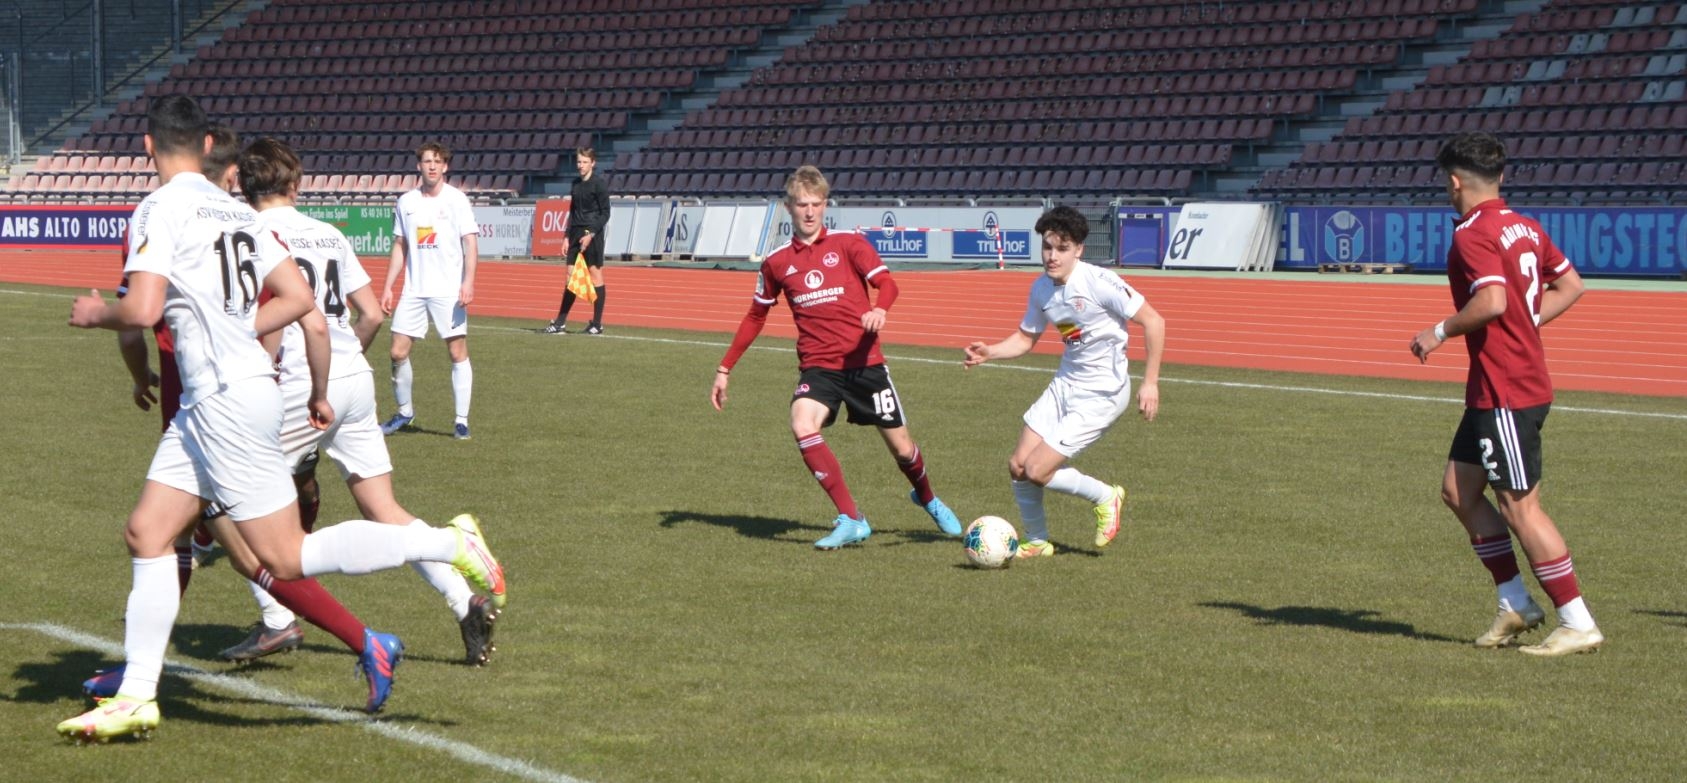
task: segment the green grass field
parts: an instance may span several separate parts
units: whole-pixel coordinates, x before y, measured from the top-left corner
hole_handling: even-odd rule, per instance
[[[1470,647],[1491,617],[1492,586],[1436,493],[1462,390],[1454,386],[1168,366],[1160,421],[1124,420],[1076,465],[1131,490],[1128,527],[1105,553],[1093,549],[1086,505],[1051,493],[1048,509],[1060,556],[995,572],[977,571],[906,497],[907,486],[873,432],[840,425],[827,434],[875,531],[865,546],[828,554],[810,548],[835,513],[799,461],[785,418],[796,363],[788,342],[764,338],[734,373],[728,410],[712,412],[706,394],[725,336],[616,328],[605,338],[537,336],[523,323],[477,319],[472,344],[477,377],[472,442],[451,441],[446,360],[437,340],[417,347],[418,432],[391,437],[400,501],[436,524],[463,510],[478,513],[508,571],[512,595],[491,667],[463,668],[456,626],[442,601],[409,569],[323,582],[368,623],[403,635],[409,651],[386,715],[367,721],[352,657],[324,632],[311,628],[302,652],[235,669],[214,658],[257,617],[248,593],[224,560],[197,574],[179,619],[170,660],[190,668],[162,683],[163,725],[154,741],[77,749],[57,738],[52,725],[85,709],[78,683],[114,657],[130,572],[120,532],[155,444],[157,417],[134,410],[111,333],[67,329],[68,292],[8,284],[0,295],[0,362],[11,402],[0,496],[12,549],[0,563],[0,730],[13,780],[193,780],[240,775],[273,780],[585,780],[589,781],[1004,780],[1681,780],[1687,773],[1682,654],[1687,625],[1684,410],[1680,400],[1563,393],[1547,427],[1546,505],[1570,540],[1589,603],[1610,641],[1600,654],[1552,661]],[[1023,412],[1048,380],[1052,356],[963,372],[958,351],[893,347],[887,354],[938,491],[965,520],[989,513],[1017,519],[1004,467]],[[350,497],[325,468],[323,523],[352,516]],[[382,336],[374,352],[383,412],[390,410]]]

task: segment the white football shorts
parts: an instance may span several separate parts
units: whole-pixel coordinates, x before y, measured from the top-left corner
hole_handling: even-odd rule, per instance
[[[337,464],[345,481],[355,477],[367,478],[392,472],[392,464],[377,418],[373,372],[361,372],[329,381],[328,399],[335,412],[335,420],[328,430],[316,430],[310,426],[308,405],[309,382],[303,379],[283,385],[286,412],[281,434],[281,441],[290,471],[297,470],[320,444]]]
[[[224,506],[230,518],[237,522],[264,517],[296,502],[297,497],[279,440],[283,410],[280,390],[272,377],[262,376],[241,380],[179,412],[161,439],[146,478]]]
[[[1024,423],[1041,437],[1052,449],[1068,458],[1074,457],[1098,440],[1129,407],[1131,386],[1128,380],[1121,390],[1110,392],[1090,390],[1074,387],[1065,380],[1056,378],[1023,416]]]
[[[390,328],[392,332],[405,335],[417,340],[425,339],[430,318],[441,339],[465,335],[467,331],[466,310],[454,297],[416,297],[401,295],[392,315]]]

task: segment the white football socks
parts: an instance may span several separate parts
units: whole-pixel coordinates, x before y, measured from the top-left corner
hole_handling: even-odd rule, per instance
[[[1500,609],[1520,612],[1526,607],[1534,603],[1528,591],[1520,573],[1506,582],[1497,585],[1499,605]]]
[[[452,362],[451,373],[451,381],[454,395],[456,423],[467,424],[469,416],[473,381],[473,373],[470,360],[466,359],[460,362]]]
[[[1013,480],[1011,483],[1016,503],[1019,509],[1023,531],[1023,540],[1027,542],[1034,541],[1046,541],[1048,537],[1047,525],[1043,502],[1043,487],[1029,480]]]
[[[405,416],[413,416],[413,374],[410,360],[406,359],[392,363],[392,380],[395,400],[398,406],[398,412]]]
[[[415,561],[409,565],[445,598],[456,619],[460,621],[467,615],[473,592],[466,580],[455,568],[447,563],[428,561]],[[433,530],[424,520],[415,519],[407,527]]]
[[[396,567],[408,562],[427,561],[451,563],[458,546],[456,531],[448,528],[434,528],[426,525],[414,526],[388,525],[366,520],[352,520],[317,530],[305,537],[300,556],[301,569],[306,577],[329,573],[360,575]]]
[[[1071,467],[1066,467],[1056,471],[1046,485],[1048,489],[1083,498],[1093,504],[1099,504],[1110,500],[1113,494],[1111,486],[1088,476]]]
[[[1578,597],[1557,608],[1557,615],[1560,625],[1577,631],[1586,632],[1595,629],[1596,625],[1582,597]]]
[[[165,654],[180,605],[180,584],[177,574],[175,554],[153,558],[132,558],[132,587],[128,599],[125,616],[124,646],[126,667],[118,693],[142,701],[155,700]]]
[[[289,609],[278,602],[274,597],[255,582],[249,580],[248,584],[260,608],[262,615],[262,620],[266,628],[277,631],[282,630],[296,621],[296,615]]]

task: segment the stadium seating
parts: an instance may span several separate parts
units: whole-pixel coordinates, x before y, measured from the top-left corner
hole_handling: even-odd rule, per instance
[[[1296,165],[1262,178],[1257,192],[1270,197],[1407,200],[1433,197],[1440,186],[1432,164],[1438,143],[1453,131],[1472,129],[1492,131],[1508,141],[1508,189],[1532,200],[1610,203],[1680,199],[1687,186],[1680,173],[1681,138],[1687,127],[1687,18],[1679,3],[1619,3],[1596,0],[1556,0],[1539,11],[1518,15],[1503,34],[1476,42],[1458,63],[1432,68],[1420,87],[1390,94],[1377,114],[1349,119],[1341,133],[1329,142],[1307,146]],[[1390,175],[1363,188],[1336,181],[1336,173],[1367,164],[1389,164]]]
[[[943,0],[939,2],[878,2],[852,6],[843,22],[819,28],[809,43],[787,49],[778,63],[754,73],[748,84],[689,114],[680,128],[655,134],[644,151],[618,166],[623,191],[657,193],[674,186],[687,193],[776,193],[793,163],[810,161],[835,174],[838,190],[880,190],[915,195],[1189,195],[1207,177],[1281,135],[1286,124],[1315,117],[1325,96],[1350,92],[1363,74],[1398,63],[1405,43],[1435,36],[1441,14],[1468,13],[1475,0],[1362,0],[1355,2],[1180,3],[1161,0],[1130,2],[1068,0],[1030,5],[1009,0]]]
[[[128,171],[139,158],[145,107],[157,94],[184,93],[200,97],[210,114],[248,136],[275,136],[295,147],[312,173],[307,197],[397,192],[404,179],[375,176],[413,171],[413,150],[424,141],[441,141],[454,149],[453,180],[476,196],[495,198],[519,194],[526,179],[572,172],[572,148],[596,144],[627,129],[635,116],[652,114],[676,91],[689,90],[702,70],[719,68],[816,0],[496,0],[492,2],[413,3],[401,0],[273,0],[212,46],[202,47],[189,62],[171,67],[168,78],[147,85],[142,97],[118,104],[115,112],[45,161],[42,166],[78,166],[81,158],[110,156]],[[118,200],[138,196],[134,181],[114,171],[89,176],[89,191]],[[54,197],[42,179],[34,189],[15,182],[11,193]]]
[[[509,197],[533,179],[570,176],[571,147],[644,137],[643,122],[695,95],[716,96],[612,166],[617,193],[771,196],[793,167],[809,161],[828,171],[839,191],[910,196],[1209,196],[1217,178],[1259,177],[1250,195],[1286,199],[1398,202],[1440,199],[1433,159],[1438,142],[1457,129],[1488,129],[1508,139],[1513,165],[1508,184],[1532,198],[1581,202],[1678,200],[1687,197],[1681,162],[1687,110],[1687,3],[1659,0],[1553,0],[1510,19],[1505,31],[1473,40],[1457,63],[1433,66],[1414,88],[1378,91],[1390,74],[1421,73],[1413,52],[1460,45],[1462,26],[1496,6],[1476,0],[1267,0],[1245,3],[1190,3],[1179,0],[878,0],[853,4],[815,0],[459,0],[425,4],[394,0],[272,0],[213,45],[206,46],[13,184],[0,199],[134,198],[151,178],[139,146],[146,102],[160,94],[185,91],[246,135],[277,135],[299,150],[310,173],[306,195],[327,198],[392,194],[409,185],[415,146],[436,139],[456,149],[452,178],[482,198]],[[1298,128],[1342,122],[1334,139],[1305,145],[1285,168],[1262,167],[1255,156],[1294,148]],[[741,68],[747,53],[779,53],[736,88],[704,92],[727,68]],[[823,7],[843,16],[838,23],[808,27],[809,14]],[[776,51],[768,42],[800,30],[808,40]],[[1341,112],[1374,96],[1378,109],[1353,117]]]

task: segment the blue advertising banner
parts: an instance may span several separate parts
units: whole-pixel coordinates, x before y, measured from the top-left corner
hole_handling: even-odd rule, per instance
[[[133,205],[76,206],[72,205],[0,205],[0,248],[16,249],[35,248],[92,249],[121,248]]]
[[[1172,225],[1180,212],[1180,207],[1148,206],[1121,206],[1117,212],[1116,263],[1122,266],[1158,267],[1165,256]]]
[[[929,253],[927,230],[922,228],[900,228],[894,212],[886,211],[881,217],[879,224],[883,230],[868,230],[863,235],[883,259],[926,259]]]
[[[1031,231],[998,230],[994,236],[985,231],[954,231],[952,257],[958,260],[996,260],[1000,250],[1000,257],[1006,262],[1027,262],[1031,261],[1030,248]]]
[[[1418,270],[1443,271],[1456,217],[1450,207],[1329,207],[1287,207],[1283,242],[1278,261],[1278,268],[1307,269],[1326,263],[1405,263]],[[1687,266],[1687,207],[1521,207],[1518,211],[1536,220],[1583,275],[1679,277]]]

